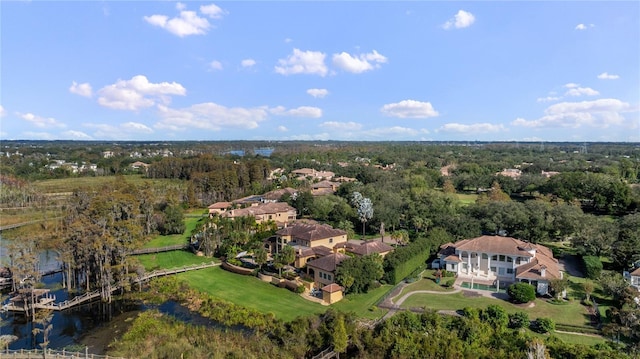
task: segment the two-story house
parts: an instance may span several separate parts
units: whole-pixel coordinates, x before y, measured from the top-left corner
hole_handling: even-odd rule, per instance
[[[325,224],[296,222],[292,225],[282,229],[276,232],[276,241],[271,251],[277,253],[286,245],[292,246],[296,251],[295,267],[300,268],[304,267],[308,261],[320,257],[326,256],[338,251],[338,245],[343,244],[347,242],[347,232],[337,229]]]
[[[277,202],[273,203],[263,203],[240,209],[230,209],[221,213],[221,217],[233,218],[250,216],[254,217],[258,224],[270,221],[274,221],[280,228],[284,227],[295,220],[297,215],[296,209],[283,202]]]
[[[563,275],[559,268],[557,259],[553,257],[552,251],[547,247],[522,241],[511,237],[493,236],[482,236],[475,238],[462,240],[454,243],[448,243],[441,246],[438,254],[440,267],[463,277],[498,281],[502,283],[509,283],[519,281],[530,283],[535,286],[539,294],[548,294],[550,289],[549,282],[554,279],[562,279]]]

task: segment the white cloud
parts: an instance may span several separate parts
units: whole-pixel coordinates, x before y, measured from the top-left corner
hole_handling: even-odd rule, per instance
[[[448,132],[468,134],[481,133],[491,133],[500,132],[505,130],[504,126],[501,124],[498,125],[489,123],[464,124],[456,123],[449,123],[442,126],[437,130],[440,132]]]
[[[557,101],[561,99],[561,97],[552,96],[548,96],[543,98],[539,98],[538,97],[537,102],[550,102]]]
[[[593,24],[586,25],[582,23],[581,23],[577,25],[576,24],[575,30],[579,30],[581,31],[589,29],[587,28],[592,28],[596,26]]]
[[[188,11],[185,4],[179,3],[175,6],[179,12],[178,16],[171,18],[165,15],[160,15],[156,14],[142,17],[147,23],[164,29],[177,36],[182,37],[193,35],[204,35],[212,26],[206,18],[200,16],[194,11]],[[201,14],[213,19],[218,19],[227,13],[212,3],[211,5],[204,5],[200,7]]]
[[[77,82],[73,81],[71,86],[69,89],[70,92],[84,97],[91,97],[92,95],[92,88],[90,84],[88,83],[84,83],[78,84]]]
[[[539,127],[555,127],[578,128],[584,126],[588,126],[600,128],[606,128],[613,125],[625,125],[625,119],[621,113],[632,110],[629,104],[616,99],[609,98],[590,101],[574,102],[564,102],[552,105],[545,110],[545,115],[537,120],[527,120],[522,118],[518,118],[511,123],[513,125],[536,128]]]
[[[230,108],[211,102],[192,105],[190,107],[179,109],[172,109],[162,105],[158,105],[159,114],[163,119],[153,126],[158,129],[167,129],[175,131],[180,131],[194,128],[208,130],[219,131],[225,128],[232,128],[253,129],[258,127],[258,123],[267,119],[269,110],[265,107],[247,108]]]
[[[18,113],[19,117],[39,128],[63,128],[67,126],[53,118],[47,118],[35,115],[31,113],[22,114]]]
[[[281,132],[287,132],[288,130],[288,128],[284,126],[281,125],[277,127],[277,130]]]
[[[49,133],[45,132],[39,132],[27,131],[22,134],[27,138],[39,140],[52,140],[56,139],[55,136]]]
[[[571,89],[572,88],[576,88],[580,86],[579,84],[573,83],[568,83],[563,86],[563,87]]]
[[[275,68],[275,72],[283,75],[298,74],[314,74],[324,76],[327,74],[328,70],[324,62],[326,56],[324,53],[316,51],[302,51],[298,49],[294,49],[292,54],[285,59],[279,59],[278,64]]]
[[[210,18],[215,19],[219,19],[228,14],[228,12],[222,9],[216,5],[215,4],[212,4],[208,5],[204,5],[200,6],[200,12],[205,15],[206,15]]]
[[[439,115],[438,113],[433,107],[430,102],[422,102],[414,100],[404,100],[397,103],[386,104],[381,108],[381,112],[387,116],[403,118],[422,118],[435,117]]]
[[[2,105],[0,105],[0,117],[2,117],[6,116],[6,111]]]
[[[469,12],[463,10],[459,10],[454,17],[450,19],[441,26],[445,29],[458,28],[456,29],[465,28],[471,26],[475,21],[474,15]]]
[[[241,66],[247,68],[247,67],[251,67],[255,65],[256,65],[256,61],[253,59],[243,59],[241,62]]]
[[[599,92],[591,88],[585,87],[573,87],[575,88],[570,88],[565,94],[565,96],[575,96],[573,97],[582,96],[594,96],[599,94]]]
[[[93,138],[85,133],[80,131],[73,130],[69,130],[69,131],[62,132],[61,135],[65,138],[75,140],[92,140]]]
[[[608,80],[619,79],[619,75],[611,74],[606,73],[608,72],[604,72],[597,76],[598,79],[604,79]]]
[[[362,129],[362,124],[354,122],[343,122],[329,121],[321,124],[318,126],[325,128],[329,130],[338,131],[356,131]]]
[[[394,127],[378,128],[370,130],[364,132],[363,135],[370,138],[382,138],[386,139],[395,138],[409,138],[414,137],[420,135],[429,134],[429,131],[426,129],[417,129],[398,126],[392,126]]]
[[[333,65],[345,71],[353,73],[360,73],[371,70],[375,68],[379,68],[381,63],[387,63],[387,58],[379,53],[375,50],[370,53],[361,54],[357,56],[353,56],[345,52],[333,55]]]
[[[322,117],[322,109],[315,107],[303,106],[296,108],[291,109],[287,109],[281,106],[279,106],[268,110],[271,113],[277,115],[296,117],[314,118],[318,118]]]
[[[223,70],[223,66],[222,63],[216,60],[215,60],[209,63],[209,69],[212,71],[219,71]]]
[[[135,135],[152,133],[155,132],[146,125],[134,122],[129,122],[115,125],[107,124],[102,124],[86,123],[82,125],[95,130],[93,134],[95,138],[115,139],[122,140],[127,140],[136,138]]]
[[[98,103],[103,106],[114,109],[127,110],[136,111],[140,109],[150,107],[159,102],[166,104],[170,102],[170,95],[178,95],[185,96],[186,90],[181,84],[174,82],[151,83],[144,75],[137,75],[128,80],[119,80],[114,84],[106,86],[98,91],[99,96]]]
[[[286,43],[290,43],[293,42],[293,39],[289,38],[285,38],[284,42]]]
[[[140,123],[132,122],[129,122],[121,124],[121,128],[127,131],[127,132],[146,133],[151,133],[155,132],[152,129],[145,125]]]
[[[290,136],[284,140],[297,141],[325,141],[331,139],[331,138],[330,134],[326,133],[319,133],[311,135],[307,134],[303,134]]]
[[[325,89],[311,88],[306,91],[307,93],[308,94],[316,98],[322,98],[326,97],[329,93],[329,91]]]

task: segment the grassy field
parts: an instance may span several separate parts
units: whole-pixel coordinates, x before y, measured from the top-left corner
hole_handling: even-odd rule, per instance
[[[190,237],[191,233],[196,226],[201,217],[199,216],[188,215],[184,217],[185,226],[185,230],[183,234],[169,235],[161,235],[154,238],[143,246],[145,248],[154,248],[168,246],[185,243]],[[196,213],[201,213],[199,212],[193,212]]]
[[[456,195],[461,204],[465,205],[474,204],[478,196],[477,194],[461,193],[456,193]]]
[[[333,308],[343,312],[354,312],[358,317],[362,317],[370,319],[377,319],[382,317],[387,311],[374,306],[377,301],[390,291],[393,287],[390,285],[384,285],[365,294],[350,294],[340,301],[332,305]]]
[[[579,326],[587,326],[590,322],[589,314],[585,308],[577,301],[573,301],[566,304],[560,305],[551,304],[545,300],[539,299],[535,299],[533,308],[522,305],[515,305],[509,302],[499,299],[483,297],[466,297],[461,293],[444,295],[436,294],[415,294],[409,297],[401,306],[405,308],[419,308],[424,307],[439,310],[459,310],[465,307],[486,308],[488,305],[495,304],[502,306],[508,313],[513,313],[517,311],[522,311],[527,312],[531,320],[541,317],[551,318],[557,323]]]
[[[33,186],[44,193],[63,193],[72,192],[77,189],[95,188],[111,182],[115,180],[117,176],[98,176],[96,177],[83,177],[43,180],[33,182]],[[182,185],[180,180],[158,179],[151,179],[143,178],[142,175],[127,175],[122,176],[126,181],[138,185],[147,182],[151,182],[153,185],[158,184],[169,184]]]
[[[211,262],[214,258],[201,257],[197,256],[190,252],[179,250],[178,251],[174,251],[151,254],[140,255],[135,257],[144,267],[146,271],[150,271],[158,269],[165,269],[184,266],[187,265],[198,264],[207,262]]]
[[[567,343],[576,344],[586,345],[590,346],[603,343],[607,341],[607,339],[603,337],[582,335],[575,334],[563,333],[554,332],[553,335],[559,338],[563,341]]]
[[[328,307],[309,301],[290,291],[259,280],[252,276],[244,276],[228,272],[218,267],[178,274],[179,277],[185,279],[194,288],[218,298],[232,302],[236,304],[266,313],[272,312],[277,318],[287,321],[293,320],[297,317],[323,313]]]

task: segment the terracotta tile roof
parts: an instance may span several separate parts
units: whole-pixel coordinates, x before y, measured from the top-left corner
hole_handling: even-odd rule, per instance
[[[493,236],[484,236],[459,241],[453,244],[457,250],[476,252],[494,253],[510,255],[516,255],[526,257],[533,257],[533,255],[527,251],[536,248],[537,249],[543,246],[537,246],[511,237]]]
[[[232,204],[231,202],[217,202],[207,207],[210,209],[224,209],[229,208],[233,205]]]
[[[282,202],[278,202],[274,203],[267,203],[240,209],[230,211],[223,213],[223,216],[228,217],[256,216],[268,214],[273,214],[285,212],[295,212],[295,208],[292,207],[286,203]]]
[[[325,180],[314,184],[313,183],[312,188],[316,189],[327,188],[331,189],[335,187],[339,187],[340,185],[340,183],[329,181]]]
[[[635,276],[640,276],[640,267],[636,269],[630,273],[630,275]]]
[[[275,233],[282,236],[291,236],[295,239],[307,240],[311,241],[324,239],[339,236],[346,235],[346,232],[338,229],[335,229],[328,225],[324,224],[295,223],[291,226],[281,229]]]
[[[462,262],[462,261],[458,256],[454,255],[449,255],[444,259],[445,261],[454,262]]]
[[[318,259],[311,261],[307,263],[307,267],[310,267],[322,270],[326,272],[333,272],[341,262],[351,257],[341,253],[334,253],[329,255],[328,255]]]
[[[361,244],[353,246],[351,244],[347,249],[348,251],[358,255],[363,255],[361,256],[377,253],[377,254],[391,251],[395,248],[387,244],[379,241],[366,241]]]
[[[332,293],[340,291],[342,291],[342,287],[339,285],[335,283],[332,283],[321,288],[321,290],[327,292]]]
[[[520,266],[516,268],[516,278],[523,278],[537,280],[544,280],[561,279],[561,275],[558,266],[557,260],[538,254],[531,262]],[[542,276],[542,268],[545,268],[545,276]]]
[[[267,200],[273,200],[277,201],[281,199],[284,194],[288,194],[293,195],[293,194],[299,192],[295,189],[290,187],[286,187],[288,188],[279,189],[268,192],[263,195],[263,198]]]

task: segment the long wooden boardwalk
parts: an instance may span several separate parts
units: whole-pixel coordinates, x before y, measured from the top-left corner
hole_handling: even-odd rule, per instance
[[[124,358],[105,355],[90,354],[87,352],[83,353],[79,352],[74,352],[63,350],[56,350],[48,349],[44,350],[34,349],[29,350],[25,349],[14,350],[4,349],[0,351],[0,358],[23,359],[36,359],[49,358],[72,359],[126,359]]]
[[[100,298],[102,290],[96,290],[59,303],[55,303],[55,296],[48,296],[40,298],[39,302],[35,303],[34,307],[38,309],[46,309],[58,311],[63,311],[90,301]],[[154,271],[146,273],[132,281],[132,284],[141,284],[153,278],[190,271],[219,266],[220,263],[211,262],[174,268]],[[9,304],[5,304],[1,309],[5,311],[24,312],[26,307]],[[119,286],[115,286],[110,290],[113,292],[122,288]]]
[[[144,248],[135,250],[130,253],[132,255],[139,255],[144,254],[157,253],[171,251],[188,249],[189,248],[189,244],[184,243],[186,244],[181,244],[169,246],[162,247],[148,248]]]

